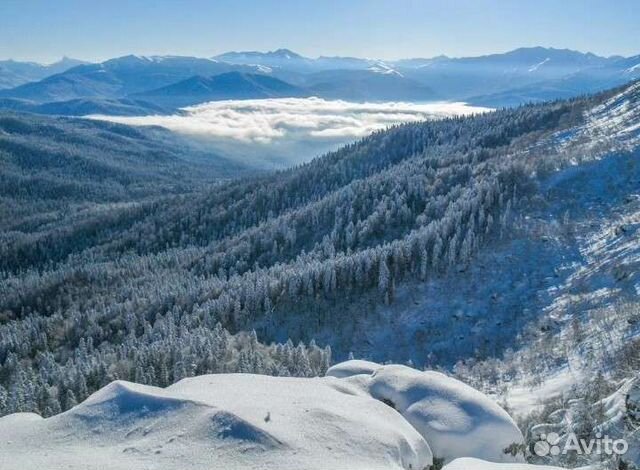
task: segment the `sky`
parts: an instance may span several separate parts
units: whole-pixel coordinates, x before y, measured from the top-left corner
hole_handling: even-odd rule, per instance
[[[0,0],[0,59],[31,60],[48,63],[64,55],[91,61],[99,61],[132,53],[142,55],[171,54],[207,57],[230,50],[270,50],[285,47],[307,56],[336,55],[389,59],[443,55],[470,56],[510,50],[522,46],[539,46],[567,48],[604,55],[635,55],[640,53],[640,0],[313,0],[107,0]]]

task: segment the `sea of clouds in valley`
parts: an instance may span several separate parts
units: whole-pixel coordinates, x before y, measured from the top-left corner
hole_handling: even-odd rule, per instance
[[[475,107],[462,103],[428,103],[424,104],[400,102],[360,103],[311,97],[307,98],[290,98],[220,101],[209,102],[185,108],[173,115],[127,116],[108,116],[94,115],[90,118],[109,120],[130,125],[155,125],[211,143],[219,150],[238,157],[262,159],[267,166],[284,166],[305,161],[348,142],[398,123],[442,118],[488,111],[488,108]]]

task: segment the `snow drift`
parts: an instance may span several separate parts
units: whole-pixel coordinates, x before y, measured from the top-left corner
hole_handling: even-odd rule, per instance
[[[506,463],[498,464],[477,459],[471,458],[461,458],[455,460],[443,468],[443,470],[563,470],[558,467],[533,465],[521,463]],[[588,470],[590,469],[584,468],[580,470]]]
[[[58,469],[197,469],[201,468],[298,470],[327,469],[426,469],[433,463],[433,455],[448,462],[458,457],[474,457],[496,462],[517,460],[503,451],[509,444],[522,441],[522,436],[507,414],[483,394],[440,373],[419,371],[403,366],[384,366],[364,361],[349,361],[331,368],[327,377],[317,378],[274,377],[248,374],[207,375],[185,379],[165,389],[121,381],[111,383],[71,410],[47,419],[31,414],[10,415],[0,419],[0,466],[3,470]]]
[[[242,374],[222,374],[189,378],[165,389],[119,381],[111,383],[71,410],[47,419],[31,414],[10,415],[0,419],[0,466],[3,470],[62,469],[189,469],[216,468],[228,470],[253,468],[281,470],[292,469],[423,469],[432,463],[430,447],[415,429],[391,408],[371,398],[350,384],[334,378],[298,379]]]
[[[401,365],[390,365],[380,366],[370,362],[348,361],[329,368],[327,375],[342,378],[360,388],[372,397],[385,403],[397,410],[428,442],[435,456],[447,462],[460,457],[473,457],[494,462],[516,462],[522,459],[504,451],[512,445],[524,443],[523,436],[510,416],[494,402],[479,391],[441,373],[430,371],[423,372]]]

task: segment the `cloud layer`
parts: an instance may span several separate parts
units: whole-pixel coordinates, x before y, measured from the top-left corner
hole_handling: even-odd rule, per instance
[[[420,104],[401,102],[369,103],[357,103],[338,100],[327,100],[315,98],[296,98],[209,102],[183,109],[181,114],[132,117],[116,116],[93,116],[89,117],[133,125],[158,125],[179,133],[219,139],[230,139],[247,143],[264,144],[293,139],[336,141],[349,141],[398,123],[434,119],[457,115],[463,115],[487,111],[487,108],[474,107],[461,103],[442,103]]]

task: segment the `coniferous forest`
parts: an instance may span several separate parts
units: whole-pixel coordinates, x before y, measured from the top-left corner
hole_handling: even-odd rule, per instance
[[[640,2],[634,0],[574,2],[481,0],[472,2],[367,0],[343,2],[110,0],[105,2],[0,1],[0,470],[640,470],[640,56],[637,49]]]
[[[339,326],[345,311],[365,298],[370,306],[394,304],[397,289],[405,283],[428,281],[467,264],[491,241],[508,236],[516,208],[537,190],[536,176],[566,166],[571,152],[558,153],[554,135],[583,123],[585,110],[603,96],[519,107],[476,116],[395,126],[300,166],[273,174],[251,174],[250,169],[193,153],[158,130],[138,130],[112,124],[4,113],[0,119],[0,150],[2,199],[0,253],[0,407],[3,414],[19,411],[37,411],[47,416],[68,408],[115,378],[165,386],[187,376],[222,371],[240,371],[303,376],[322,374],[331,362],[331,344],[316,345],[313,334],[328,325]]]

